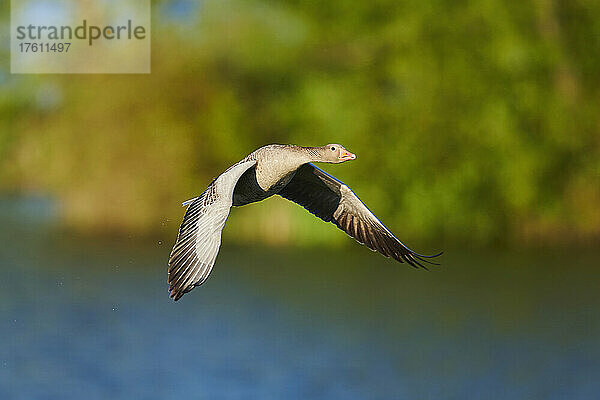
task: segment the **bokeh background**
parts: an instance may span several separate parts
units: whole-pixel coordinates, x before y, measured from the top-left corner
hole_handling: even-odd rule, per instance
[[[0,47],[0,244],[1,301],[0,398],[179,398],[191,394],[203,398],[589,399],[600,396],[600,249],[600,3],[588,0],[371,1],[153,0],[151,75],[11,75],[8,50],[9,1],[0,3],[0,26],[5,44]],[[223,248],[210,281],[175,304],[166,295],[166,261],[183,213],[180,203],[201,193],[212,178],[253,150],[271,142],[313,146],[339,142],[358,155],[357,161],[323,168],[348,184],[405,243],[423,254],[445,249],[441,266],[430,273],[419,273],[359,247],[331,224],[324,224],[297,206],[279,198],[233,210],[225,228]]]

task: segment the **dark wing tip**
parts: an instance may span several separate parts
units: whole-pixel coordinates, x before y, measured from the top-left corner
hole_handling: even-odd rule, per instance
[[[182,296],[190,291],[194,288],[193,284],[190,285],[184,281],[190,278],[185,278],[183,282],[178,279],[176,279],[169,273],[169,295],[174,301],[178,301]]]
[[[425,255],[417,253],[411,250],[412,254],[413,254],[421,258],[434,258],[439,256],[443,254],[445,252],[443,251],[442,251],[436,254],[432,255]]]
[[[190,285],[185,288],[169,288],[170,296],[174,301],[178,301],[184,294],[188,293],[196,287],[203,283],[203,281]]]
[[[440,256],[443,252],[443,251],[437,254],[429,256],[427,255],[422,255],[413,251],[407,247],[403,246],[409,254],[404,254],[404,258],[408,259],[408,263],[415,267],[420,267],[428,271],[430,270],[422,263],[426,263],[432,265],[438,266],[442,264],[438,263],[429,260],[432,258]]]
[[[207,279],[213,265],[199,262],[192,269],[187,271],[184,275],[177,276],[176,274],[169,273],[169,292],[170,296],[174,301],[178,301],[184,294],[188,293],[198,286],[202,285]]]
[[[170,296],[174,301],[178,301],[185,293],[183,291],[171,290],[170,292]]]
[[[169,295],[174,301],[178,301],[186,292],[185,287],[180,284],[176,284],[178,283],[173,280],[173,276],[170,272],[169,277]]]
[[[196,285],[183,286],[181,285],[174,285],[172,282],[169,289],[169,294],[170,296],[174,301],[178,301],[183,295],[191,291]]]
[[[434,256],[424,256],[417,254],[419,253],[411,252],[412,257],[418,259],[419,261],[427,263],[431,265],[436,265],[438,266],[442,264],[436,262],[430,261],[431,258],[436,257],[442,254],[443,253],[440,253]]]

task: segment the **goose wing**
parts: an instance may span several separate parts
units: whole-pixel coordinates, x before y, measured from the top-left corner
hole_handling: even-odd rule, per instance
[[[234,187],[242,174],[256,163],[255,159],[241,162],[231,167],[212,182],[206,190],[199,196],[182,204],[188,207],[178,233],[178,237],[170,255],[168,277],[170,296],[176,301],[195,287],[200,285],[208,278],[213,266],[221,244],[221,233],[231,208]]]
[[[365,205],[348,186],[309,162],[300,167],[293,178],[278,194],[283,197],[300,205],[316,216],[327,222],[331,222],[359,242],[387,257],[391,257],[400,262],[405,262],[416,268],[421,267],[427,269],[422,263],[436,264],[428,260],[441,254],[427,256],[416,253],[403,244]]]

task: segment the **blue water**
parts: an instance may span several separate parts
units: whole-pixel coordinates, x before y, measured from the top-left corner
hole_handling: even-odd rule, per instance
[[[53,228],[9,221],[0,225],[0,333],[4,341],[0,349],[0,399],[246,399],[600,399],[600,277],[598,253],[539,250],[522,253],[498,251],[449,250],[443,257],[444,266],[427,274],[390,261],[355,245],[339,251],[224,247],[209,281],[175,303],[167,297],[165,261],[171,244],[134,237],[114,239],[74,236]]]

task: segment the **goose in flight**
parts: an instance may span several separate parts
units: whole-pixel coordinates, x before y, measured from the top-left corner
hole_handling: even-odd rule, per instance
[[[393,235],[365,205],[348,186],[315,166],[313,162],[339,163],[356,159],[355,155],[337,143],[319,147],[307,147],[274,144],[261,147],[228,169],[214,180],[201,195],[182,204],[188,206],[169,260],[168,280],[170,296],[176,301],[208,278],[216,259],[221,242],[221,233],[232,206],[241,206],[263,200],[276,194],[300,205],[316,216],[327,222],[331,222],[352,237],[372,250],[417,268],[421,267],[426,269],[424,263],[436,264],[428,259],[441,255],[425,256],[412,251]]]

